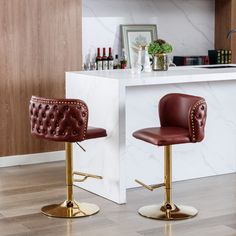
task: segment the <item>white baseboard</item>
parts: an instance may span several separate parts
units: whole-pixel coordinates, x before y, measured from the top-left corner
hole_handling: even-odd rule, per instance
[[[65,151],[55,151],[57,152],[52,152],[40,153],[23,155],[9,156],[0,157],[0,167],[6,167],[22,165],[34,164],[41,163],[53,162],[58,161],[65,160]]]

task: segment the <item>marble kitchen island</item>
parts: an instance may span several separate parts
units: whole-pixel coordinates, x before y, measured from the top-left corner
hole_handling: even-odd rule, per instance
[[[132,74],[130,70],[99,71],[83,72],[66,72],[66,97],[83,99],[89,107],[89,125],[105,128],[108,134],[107,138],[85,141],[80,144],[87,150],[83,152],[75,143],[73,148],[74,158],[74,169],[103,176],[103,180],[90,179],[78,185],[83,188],[120,204],[126,203],[126,189],[138,186],[133,180],[138,179],[148,184],[163,183],[163,148],[150,145],[133,138],[132,134],[135,130],[159,125],[157,110],[158,103],[161,97],[168,93],[185,93],[204,97],[208,105],[208,113],[205,138],[202,143],[193,144],[173,145],[173,180],[176,181],[236,172],[236,68],[210,69],[198,67],[177,67],[165,72],[155,72],[138,74]]]

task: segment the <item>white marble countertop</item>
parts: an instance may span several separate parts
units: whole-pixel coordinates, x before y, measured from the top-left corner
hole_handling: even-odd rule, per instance
[[[194,144],[174,145],[173,162],[174,169],[173,180],[176,181],[231,173],[236,171],[236,110],[232,109],[236,103],[235,89],[236,85],[236,68],[218,69],[205,69],[196,67],[181,67],[171,68],[165,72],[142,73],[140,76],[133,74],[128,70],[78,72],[67,72],[66,77],[66,97],[83,99],[89,107],[89,125],[107,129],[108,137],[101,139],[84,141],[82,145],[89,152],[83,153],[77,145],[73,145],[73,152],[75,157],[74,166],[76,170],[100,175],[104,177],[103,181],[91,180],[79,184],[79,186],[118,203],[126,203],[126,188],[138,187],[134,180],[138,179],[148,184],[154,184],[163,182],[163,149],[135,139],[131,136],[134,131],[147,127],[157,127],[159,123],[157,112],[158,108],[158,101],[165,95],[169,93],[185,93],[203,97],[207,100],[208,108],[208,114],[206,128],[206,138],[200,143]]]
[[[106,79],[113,80],[117,81],[125,86],[133,86],[159,84],[187,83],[194,82],[224,81],[225,80],[236,80],[236,67],[228,68],[217,69],[213,69],[201,68],[204,66],[182,66],[178,67],[170,67],[168,71],[155,71],[148,73],[143,72],[140,74],[133,74],[130,69],[124,70],[99,71],[89,71],[67,72],[68,73],[78,74],[76,76],[91,79]],[[231,66],[236,66],[235,64],[231,64]],[[215,66],[214,64],[210,66]]]

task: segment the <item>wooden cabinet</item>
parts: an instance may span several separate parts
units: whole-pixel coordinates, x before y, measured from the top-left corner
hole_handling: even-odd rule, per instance
[[[232,62],[236,64],[236,33],[232,34],[230,38],[228,39],[227,40],[227,35],[230,30],[235,29],[236,29],[236,0],[215,0],[215,48],[217,49],[221,49],[223,48],[232,50]]]

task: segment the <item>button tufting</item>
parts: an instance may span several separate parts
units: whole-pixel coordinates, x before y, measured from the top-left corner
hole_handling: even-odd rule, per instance
[[[30,108],[31,120],[31,132],[39,136],[39,137],[56,141],[63,141],[70,142],[81,141],[85,139],[87,134],[87,123],[88,111],[87,107],[85,103],[79,100],[54,99],[50,99],[33,97],[31,100]]]

